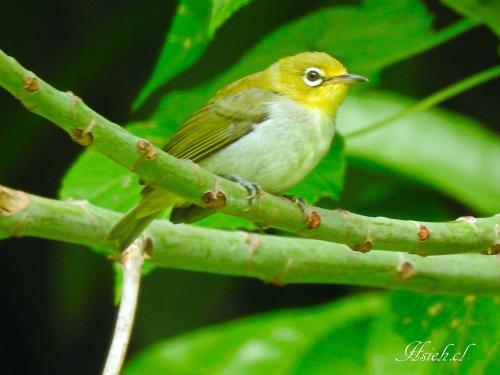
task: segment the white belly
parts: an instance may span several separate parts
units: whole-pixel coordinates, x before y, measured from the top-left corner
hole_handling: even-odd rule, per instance
[[[251,182],[259,184],[262,189],[271,193],[280,194],[285,192],[298,183],[314,168],[327,152],[331,144],[334,134],[334,121],[308,109],[284,97],[270,104],[270,114],[269,119],[257,125],[255,130],[204,160],[199,164],[216,174],[232,174],[241,176]]]

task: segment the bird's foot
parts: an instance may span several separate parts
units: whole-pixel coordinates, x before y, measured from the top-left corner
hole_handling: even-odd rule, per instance
[[[287,199],[292,201],[300,210],[303,215],[303,220],[306,225],[308,229],[316,229],[321,223],[321,218],[317,211],[313,210],[311,206],[308,205],[306,201],[302,198],[292,195],[283,195],[283,197]]]
[[[292,195],[283,195],[283,197],[291,201],[300,209],[304,216],[308,216],[310,214],[310,210],[309,206],[306,201],[302,198]]]
[[[262,192],[262,190],[258,184],[250,182],[244,178],[238,175],[226,174],[220,174],[219,176],[228,180],[238,183],[244,187],[247,190],[248,194],[247,199],[249,202],[250,205],[255,198]]]

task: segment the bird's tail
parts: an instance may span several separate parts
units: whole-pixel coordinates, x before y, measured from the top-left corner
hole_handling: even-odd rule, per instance
[[[123,217],[117,224],[115,224],[108,235],[108,239],[114,241],[118,242],[121,250],[125,250],[132,243],[161,212],[163,210],[170,205],[168,198],[163,192],[153,191],[145,195],[144,195],[140,202],[128,212]]]

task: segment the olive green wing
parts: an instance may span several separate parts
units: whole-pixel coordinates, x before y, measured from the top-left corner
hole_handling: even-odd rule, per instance
[[[197,112],[173,134],[163,149],[174,156],[198,162],[204,159],[213,153],[234,142],[249,133],[268,117],[268,103],[276,99],[277,94],[263,89],[246,89],[237,94],[218,96]]]

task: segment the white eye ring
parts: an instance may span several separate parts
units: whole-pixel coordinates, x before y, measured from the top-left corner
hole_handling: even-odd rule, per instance
[[[314,67],[310,67],[305,70],[303,77],[303,81],[309,86],[314,87],[318,86],[323,83],[324,79],[322,71],[318,68]]]

